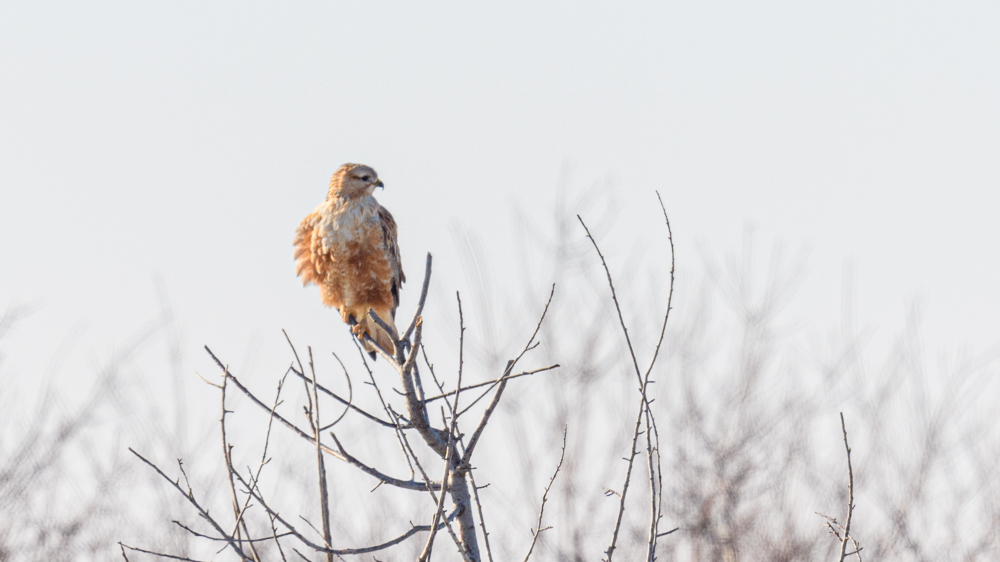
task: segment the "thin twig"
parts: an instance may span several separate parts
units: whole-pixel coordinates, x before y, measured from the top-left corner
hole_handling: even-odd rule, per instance
[[[338,424],[346,415],[351,409],[353,405],[353,387],[351,378],[345,366],[336,353],[331,353],[341,367],[348,386],[348,390],[349,394],[348,401],[344,410],[334,421],[320,428],[320,431],[325,431]],[[314,376],[313,381],[314,388],[318,386],[318,384]]]
[[[353,404],[351,400],[345,399],[321,385],[317,384],[318,390],[337,401],[350,410],[358,413],[367,419],[385,427],[394,427],[392,423],[381,419]],[[301,378],[306,382],[310,384],[312,383],[311,379],[291,366],[289,370],[297,376]],[[330,428],[323,428],[325,430]]]
[[[224,461],[227,471],[227,477],[234,516],[234,527],[229,536],[236,537],[238,543],[242,546],[242,534],[246,535],[247,541],[252,538],[243,518],[245,508],[241,509],[232,476],[231,446],[228,442],[225,421],[227,413],[231,413],[226,408],[226,390],[228,378],[228,366],[223,374],[223,381],[220,386],[221,392],[220,402],[221,406],[220,426],[221,432],[221,442]],[[259,556],[251,540],[248,545],[255,562],[260,562]]]
[[[638,381],[642,386],[642,376],[630,337],[622,315],[610,271],[602,252],[580,215],[577,215],[578,220],[584,228],[588,238],[592,243],[600,259],[608,280],[612,298],[614,302],[620,325],[625,336],[628,347]]]
[[[671,254],[670,289],[667,306],[659,338],[648,369],[644,376],[640,369],[635,352],[621,309],[608,265],[596,241],[581,216],[577,216],[600,259],[606,275],[617,315],[640,387],[640,405],[634,428],[625,480],[621,493],[617,494],[620,499],[619,508],[611,543],[605,553],[607,562],[611,562],[624,515],[626,498],[637,452],[636,448],[644,415],[646,420],[647,437],[646,448],[650,478],[650,499],[651,507],[649,533],[647,544],[647,562],[652,562],[655,558],[655,546],[659,535],[657,531],[660,518],[661,489],[657,484],[661,478],[658,445],[654,448],[654,438],[658,443],[658,436],[651,435],[655,430],[655,423],[647,393],[650,382],[649,378],[663,341],[671,307],[674,281],[674,247],[669,219],[658,193],[657,194],[667,225]]]
[[[321,446],[321,426],[320,409],[316,384],[316,375],[311,347],[308,347],[310,373],[313,381],[311,399],[312,404],[310,422],[314,430],[315,447],[318,476],[318,483],[320,495],[320,503],[323,531],[324,544],[327,549],[331,548],[331,536],[327,479],[324,456]],[[327,562],[333,562],[333,554],[327,551]]]
[[[331,455],[340,460],[353,464],[384,483],[404,489],[413,490],[424,490],[425,483],[403,480],[389,476],[372,467],[365,465],[353,457],[348,457],[324,445],[319,445],[324,452]],[[290,429],[303,439],[316,446],[316,440],[262,402],[241,383],[230,371],[227,378],[255,404],[266,411],[273,414],[274,418]],[[226,369],[206,345],[205,348],[220,368]]]
[[[460,329],[459,354],[459,363],[456,386],[458,390],[451,405],[451,424],[448,431],[448,439],[444,461],[444,474],[441,481],[446,490],[450,479],[455,476],[452,471],[453,455],[457,454],[454,444],[454,438],[457,428],[458,415],[456,411],[459,403],[464,361],[464,336],[465,326],[460,295],[456,290],[456,296],[458,305]],[[443,512],[446,493],[442,491],[435,509],[431,531],[422,553],[418,558],[419,562],[429,562],[437,527],[437,523]],[[468,549],[468,545],[463,545],[464,550]],[[414,364],[408,360],[407,364]]]
[[[454,543],[458,546],[463,558],[467,562],[477,562],[470,559],[468,555],[462,547],[462,544],[449,521],[445,520],[445,527],[452,539]],[[416,455],[404,433],[403,436],[403,442],[412,457],[417,468],[426,482],[430,482],[429,477]],[[438,502],[438,497],[434,492],[434,490],[428,485],[427,490],[436,505]],[[445,489],[441,488],[442,494],[446,493]],[[456,508],[456,516],[460,510]]]
[[[564,427],[564,434],[560,458],[556,468],[549,482],[544,491],[535,530],[532,532],[533,538],[528,551],[523,562],[528,562],[537,541],[538,537],[542,532],[552,527],[541,528],[543,517],[544,509],[547,499],[548,494],[562,466],[565,456],[567,440],[568,427]]]
[[[129,451],[157,472],[162,478],[166,480],[188,500],[196,509],[201,517],[210,523],[219,535],[226,538],[228,544],[241,558],[241,560],[251,560],[230,536],[229,538],[226,533],[221,527],[196,500],[193,493],[190,489],[186,492],[179,486],[179,481],[173,480],[166,475],[159,467],[129,447]]]
[[[172,520],[171,522],[184,530],[194,536],[203,539],[218,542],[224,542],[228,540],[225,538],[214,537],[194,530],[178,520]],[[251,542],[256,543],[270,541],[274,539],[271,537],[262,537],[264,538],[249,539],[245,539],[245,542]],[[292,532],[277,534],[277,537],[293,536]]]
[[[388,477],[372,467],[366,465],[359,460],[348,453],[334,433],[329,432],[338,447],[340,454],[338,457],[355,466],[378,479],[383,483],[392,485],[400,488],[417,491],[422,491],[426,490],[428,486],[436,490],[441,488],[441,484],[433,481],[419,481],[413,480],[405,481]]]
[[[463,469],[467,469],[470,464],[472,455],[485,428],[493,412],[499,403],[507,383],[507,379],[503,379],[500,384],[490,404],[484,413],[466,448],[459,465]],[[514,360],[509,360],[505,371],[509,371]]]
[[[432,257],[429,252],[426,258],[425,273],[421,293],[416,310],[410,323],[401,338],[403,340],[408,341],[413,332],[418,318],[420,318],[428,292],[432,266]]]
[[[493,389],[493,387],[502,381],[531,375],[559,368],[562,365],[556,364],[548,366],[503,377],[469,385],[462,387],[461,390],[463,392],[489,385],[490,387],[480,397],[476,398],[473,404],[479,400]],[[431,397],[424,400],[425,403],[430,403],[434,401],[446,398],[456,393],[458,390],[452,390]],[[462,411],[467,411],[467,407]]]
[[[189,562],[203,562],[198,560],[185,557],[152,551],[130,546],[120,542],[118,543],[122,549],[126,548],[133,551],[152,555],[175,560],[179,560]],[[124,549],[122,552],[123,556],[125,556]],[[127,561],[127,557],[124,558]]]
[[[489,541],[489,534],[487,530],[481,503],[478,492],[479,487],[476,484],[473,471],[469,469],[468,474],[472,485],[473,495],[476,505],[479,517],[480,525],[483,535],[484,543],[489,562],[493,562],[491,547]]]
[[[848,442],[848,436],[843,413],[841,411],[840,416],[847,458],[849,481],[848,493],[849,491],[847,518],[843,530],[843,537],[841,541],[840,562],[844,561],[847,555],[846,551],[850,535],[850,529],[854,508],[854,487],[853,470],[851,460],[851,449]],[[860,560],[860,548],[856,547],[856,551]]]

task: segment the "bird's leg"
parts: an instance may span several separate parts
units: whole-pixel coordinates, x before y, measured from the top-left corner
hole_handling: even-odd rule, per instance
[[[352,333],[360,338],[365,332],[365,326],[357,322],[357,320],[353,314],[347,314],[345,319],[344,317],[344,322],[348,324]]]

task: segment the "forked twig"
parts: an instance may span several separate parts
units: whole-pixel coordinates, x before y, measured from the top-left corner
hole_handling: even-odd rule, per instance
[[[194,496],[193,491],[189,489],[186,493],[179,484],[179,480],[173,480],[166,475],[159,467],[129,447],[128,450],[159,474],[162,478],[166,480],[192,504],[198,512],[200,516],[208,522],[216,531],[220,537],[224,537],[229,545],[241,558],[241,560],[252,560],[222,528],[197,501]]]
[[[667,306],[659,338],[649,365],[644,375],[640,369],[632,342],[621,309],[608,265],[596,241],[581,216],[577,216],[600,259],[606,275],[617,315],[640,387],[640,403],[639,412],[636,419],[625,478],[621,493],[614,492],[620,499],[618,513],[611,543],[606,552],[606,562],[611,562],[624,515],[626,499],[636,456],[638,455],[637,446],[642,426],[642,419],[646,419],[646,451],[650,475],[650,499],[651,507],[649,533],[647,544],[647,562],[654,562],[657,537],[661,536],[658,531],[662,498],[660,463],[658,448],[658,434],[647,393],[652,369],[658,357],[672,305],[675,260],[672,233],[668,217],[658,192],[658,199],[666,221],[671,257],[670,284]]]

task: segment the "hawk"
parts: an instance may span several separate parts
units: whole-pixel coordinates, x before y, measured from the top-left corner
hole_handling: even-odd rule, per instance
[[[344,323],[357,322],[351,329],[372,357],[376,358],[376,351],[362,336],[367,335],[390,354],[395,354],[394,337],[379,327],[367,314],[369,307],[396,332],[394,317],[399,301],[399,289],[405,280],[397,240],[397,227],[392,215],[372,197],[376,187],[385,188],[374,169],[365,165],[349,163],[340,167],[331,177],[327,199],[302,220],[293,241],[297,275],[301,278],[304,286],[314,282],[319,288],[323,304],[337,308]]]

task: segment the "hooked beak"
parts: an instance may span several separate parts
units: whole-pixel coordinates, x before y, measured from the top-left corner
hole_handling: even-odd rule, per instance
[[[373,184],[374,187],[383,188],[384,190],[384,185],[382,181],[380,180],[379,180]]]

